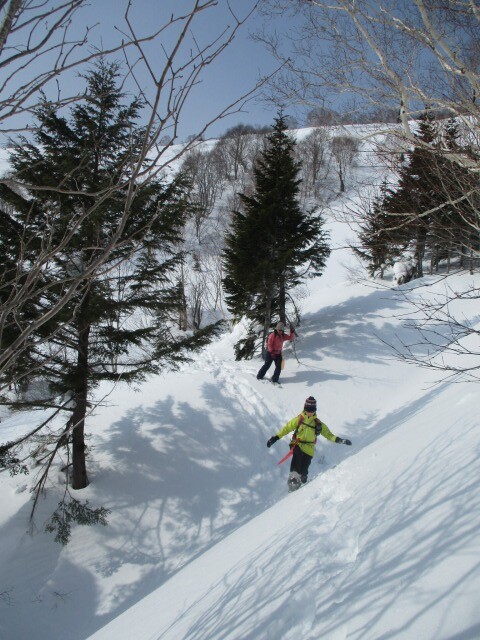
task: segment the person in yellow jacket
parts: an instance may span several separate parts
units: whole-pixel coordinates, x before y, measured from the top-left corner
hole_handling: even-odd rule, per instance
[[[293,452],[288,481],[289,491],[294,491],[307,482],[309,466],[314,455],[317,436],[321,435],[330,441],[347,445],[352,445],[350,440],[338,437],[330,431],[326,424],[316,417],[317,406],[316,399],[311,396],[306,399],[303,412],[286,423],[284,427],[267,441],[267,447],[270,447],[281,438],[289,433],[294,432],[290,444]]]

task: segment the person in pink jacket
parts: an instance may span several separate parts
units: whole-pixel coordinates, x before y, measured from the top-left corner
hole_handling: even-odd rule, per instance
[[[283,343],[288,340],[293,340],[295,334],[292,326],[290,326],[290,331],[289,335],[285,335],[284,330],[284,323],[278,322],[274,331],[269,334],[267,341],[267,350],[265,358],[265,362],[257,374],[257,379],[262,380],[273,362],[275,363],[275,368],[274,373],[271,379],[272,383],[278,383],[281,370],[282,356]]]

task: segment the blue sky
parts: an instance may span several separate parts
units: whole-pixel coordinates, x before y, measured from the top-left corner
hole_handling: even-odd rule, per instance
[[[235,39],[204,73],[201,82],[191,94],[184,110],[180,130],[180,138],[196,133],[207,119],[253,87],[259,77],[270,73],[277,67],[277,63],[261,44],[252,41],[250,34],[260,26],[264,18],[256,12],[240,30]],[[216,6],[203,12],[194,23],[193,34],[198,43],[205,44],[221,34],[227,25],[233,24],[228,6],[241,18],[245,17],[255,4],[255,0],[220,0]],[[89,25],[98,20],[98,25],[92,34],[91,41],[99,46],[107,46],[112,42],[118,42],[119,32],[115,27],[123,22],[123,15],[126,2],[113,3],[109,0],[98,0],[82,10],[82,21]],[[176,16],[191,9],[194,0],[137,0],[133,5],[132,19],[139,33],[145,33],[167,22],[172,14]],[[237,123],[268,125],[272,123],[276,112],[275,107],[257,99],[249,102],[241,113],[233,115],[213,126],[207,137],[218,135]],[[152,60],[162,64],[162,46],[169,47],[175,40],[173,30],[169,30],[146,49]],[[146,71],[138,75],[148,83]]]

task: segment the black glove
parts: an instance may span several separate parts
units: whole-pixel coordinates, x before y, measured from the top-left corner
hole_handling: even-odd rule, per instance
[[[346,445],[351,445],[352,443],[349,439],[345,439],[337,437],[336,438],[335,442],[338,443]]]
[[[267,442],[267,447],[270,448],[273,444],[279,440],[279,438],[276,434],[275,436],[272,436]]]

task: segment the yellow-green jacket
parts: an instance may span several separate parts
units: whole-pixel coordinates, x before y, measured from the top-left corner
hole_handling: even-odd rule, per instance
[[[310,456],[314,457],[315,446],[317,435],[321,435],[330,441],[335,442],[336,437],[329,429],[326,424],[319,420],[316,415],[310,416],[303,412],[289,421],[285,425],[276,435],[281,438],[294,430],[291,444],[298,438],[297,446],[305,453]],[[303,416],[303,421],[300,420],[300,415]]]

